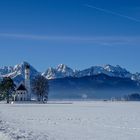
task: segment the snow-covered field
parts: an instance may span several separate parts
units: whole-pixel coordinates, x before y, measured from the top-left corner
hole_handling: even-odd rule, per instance
[[[41,104],[0,104],[0,140],[23,140],[82,140],[140,140],[140,102],[99,102],[74,102],[71,104],[62,104],[52,103],[43,105]]]

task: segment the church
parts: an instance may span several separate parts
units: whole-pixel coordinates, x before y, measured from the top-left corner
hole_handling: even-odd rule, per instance
[[[27,64],[25,66],[25,78],[24,82],[21,82],[17,87],[14,95],[13,96],[14,99],[12,100],[17,101],[31,101],[31,92],[30,77],[30,66],[31,65]]]

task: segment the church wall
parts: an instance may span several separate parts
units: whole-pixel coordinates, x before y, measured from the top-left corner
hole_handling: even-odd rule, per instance
[[[27,92],[25,91],[20,90],[22,91],[16,91],[16,101],[27,101]]]

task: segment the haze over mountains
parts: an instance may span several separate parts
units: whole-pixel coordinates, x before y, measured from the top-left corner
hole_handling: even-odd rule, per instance
[[[79,99],[83,98],[96,99],[103,99],[115,97],[122,97],[122,96],[130,94],[134,92],[139,92],[140,90],[140,73],[137,73],[133,74],[118,65],[117,66],[113,66],[108,64],[103,66],[93,66],[84,70],[74,70],[67,66],[68,65],[61,64],[54,68],[49,68],[44,72],[43,73],[39,72],[32,66],[31,67],[31,79],[33,79],[36,75],[40,74],[44,76],[49,80],[50,88],[50,98],[57,99]],[[18,83],[22,80],[24,80],[24,70],[25,64],[28,62],[23,62],[23,63],[13,66],[5,66],[1,68],[0,69],[0,77],[9,76],[17,83]]]

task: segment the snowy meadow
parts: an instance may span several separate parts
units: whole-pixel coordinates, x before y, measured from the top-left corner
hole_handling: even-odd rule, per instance
[[[133,140],[140,140],[140,108],[139,110],[140,102],[109,102],[95,101],[91,101],[85,102],[76,101],[74,102],[65,102],[53,103],[51,102],[47,104],[0,104],[0,140]]]

